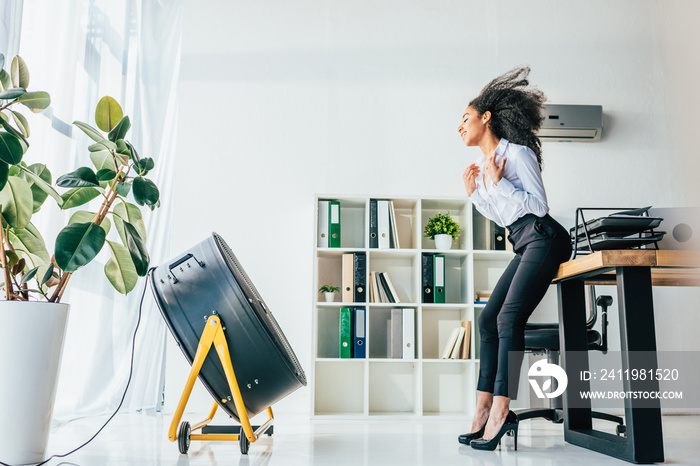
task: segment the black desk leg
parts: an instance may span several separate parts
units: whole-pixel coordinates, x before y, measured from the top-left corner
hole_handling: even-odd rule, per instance
[[[565,440],[570,443],[633,463],[651,463],[664,461],[660,406],[657,399],[655,405],[647,399],[642,400],[625,398],[626,438],[592,429],[591,400],[583,401],[578,398],[581,391],[590,391],[590,384],[579,377],[580,372],[590,369],[587,355],[586,314],[584,284],[582,280],[570,279],[558,283],[561,361],[568,377],[568,386],[563,395],[564,423]],[[646,267],[619,267],[617,272],[618,306],[620,319],[622,370],[634,367],[641,368],[637,358],[642,355],[647,363],[650,351],[655,355],[656,348],[650,268]],[[623,380],[624,391],[658,391],[658,381]],[[656,369],[656,360],[652,365],[646,364],[648,369]],[[643,355],[635,354],[641,351],[648,352]]]
[[[655,329],[650,267],[618,267],[617,274],[618,304],[620,328],[622,367],[623,375],[633,368],[651,370],[655,374],[657,370]],[[631,444],[633,457],[630,461],[641,463],[664,462],[662,425],[659,399],[625,398],[625,415],[627,426],[627,437]],[[623,388],[625,392],[657,392],[659,388],[659,381],[648,377],[644,380],[623,376]]]
[[[562,396],[564,415],[565,438],[569,442],[568,434],[573,430],[583,429],[588,430],[592,428],[591,406],[590,399],[583,403],[575,401],[581,391],[590,391],[590,382],[579,376],[580,372],[589,370],[588,357],[580,357],[587,354],[586,313],[584,283],[577,280],[559,282],[558,287],[560,334],[560,344],[561,364],[567,373],[568,381],[567,389]],[[582,406],[575,408],[570,406]]]

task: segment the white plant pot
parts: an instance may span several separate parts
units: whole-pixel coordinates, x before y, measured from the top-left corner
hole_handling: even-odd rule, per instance
[[[334,301],[335,293],[328,292],[324,292],[325,300],[327,302],[332,302]]]
[[[69,304],[39,302],[0,301],[0,380],[0,461],[11,464],[37,463],[44,460],[57,384],[59,368],[69,308]]]
[[[434,236],[435,245],[436,249],[441,250],[446,250],[451,248],[453,241],[452,236],[448,234],[439,234]]]

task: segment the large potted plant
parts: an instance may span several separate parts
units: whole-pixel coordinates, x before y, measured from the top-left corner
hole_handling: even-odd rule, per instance
[[[13,59],[9,74],[4,68],[4,56],[0,55],[0,218],[0,262],[3,300],[0,300],[0,375],[0,461],[12,463],[38,462],[44,458],[69,305],[60,302],[72,274],[93,260],[102,249],[108,249],[111,256],[104,268],[105,275],[117,291],[125,295],[134,288],[139,277],[148,274],[149,257],[146,247],[146,231],[140,208],[126,199],[133,198],[137,204],[153,209],[159,205],[159,192],[155,184],[144,176],[155,166],[151,158],[140,158],[135,148],[125,138],[131,123],[113,97],[103,97],[98,104],[95,113],[96,128],[86,123],[73,122],[94,141],[87,149],[94,168],[84,166],[58,178],[55,185],[69,190],[60,195],[52,185],[52,175],[46,164],[26,162],[30,132],[27,118],[18,109],[21,105],[37,114],[50,106],[50,95],[44,91],[28,92],[29,73],[25,62],[18,56]],[[102,203],[97,211],[76,210],[56,237],[53,256],[49,251],[41,234],[31,221],[50,196],[63,211],[82,206],[101,195]]]

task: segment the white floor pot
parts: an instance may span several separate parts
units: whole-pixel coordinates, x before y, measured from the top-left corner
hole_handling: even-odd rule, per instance
[[[0,397],[0,461],[9,464],[33,463],[43,461],[45,456],[56,389],[69,305],[43,302],[0,301]]]
[[[452,236],[448,234],[438,234],[434,236],[435,245],[436,249],[441,250],[446,250],[451,249],[452,244],[453,240]]]

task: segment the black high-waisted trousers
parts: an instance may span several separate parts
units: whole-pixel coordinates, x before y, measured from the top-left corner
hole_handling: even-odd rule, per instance
[[[511,367],[512,373],[519,373],[524,347],[524,328],[528,319],[545,294],[561,263],[567,260],[571,253],[570,237],[567,231],[548,214],[543,217],[527,214],[508,227],[510,241],[516,254],[499,280],[478,319],[480,335],[480,370],[477,390],[492,393],[496,396],[507,396],[517,394],[518,377],[513,378],[509,392],[508,377],[509,352],[514,351],[520,352],[519,357],[511,358],[511,365],[517,360],[517,370]]]

